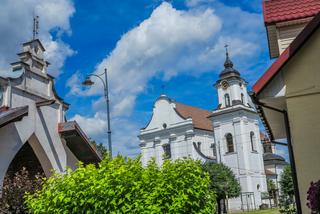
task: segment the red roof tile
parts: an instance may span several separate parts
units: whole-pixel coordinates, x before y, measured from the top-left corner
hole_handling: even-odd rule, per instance
[[[320,0],[264,0],[263,3],[263,8],[264,20],[266,24],[268,24],[278,22],[287,21],[309,17],[315,16],[320,10]]]
[[[279,57],[269,68],[260,78],[254,85],[253,87],[253,91],[257,94],[259,94],[262,90],[270,81],[281,69],[297,52],[310,37],[319,27],[320,25],[320,13],[318,13],[309,23],[296,38]]]
[[[212,122],[208,117],[213,113],[210,111],[195,107],[191,106],[190,106],[176,102],[175,101],[177,111],[182,117],[186,119],[188,118],[192,118],[193,122],[194,128],[201,129],[209,131],[213,131],[213,127]]]

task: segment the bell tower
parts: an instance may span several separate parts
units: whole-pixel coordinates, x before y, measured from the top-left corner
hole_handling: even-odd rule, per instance
[[[230,59],[227,47],[227,45],[225,46],[226,50],[226,59],[224,64],[224,68],[221,72],[219,76],[219,80],[216,82],[215,87],[218,91],[218,98],[219,100],[218,109],[226,108],[241,104],[241,105],[245,106],[249,106],[249,100],[247,92],[247,82],[241,77],[239,72],[235,69],[233,67],[233,63]]]
[[[212,112],[211,119],[213,123],[217,155],[217,161],[223,163],[232,169],[241,186],[241,197],[230,200],[230,209],[257,209],[261,203],[261,193],[267,191],[266,180],[263,161],[263,152],[260,137],[260,133],[258,115],[255,110],[250,104],[251,102],[247,92],[247,82],[242,78],[240,74],[235,68],[229,56],[228,50],[226,45],[226,59],[224,63],[224,68],[221,72],[214,86],[218,91],[218,97],[219,99],[217,108]]]

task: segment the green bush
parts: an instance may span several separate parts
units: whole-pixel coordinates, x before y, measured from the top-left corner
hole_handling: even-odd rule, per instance
[[[215,213],[215,196],[208,188],[210,181],[208,175],[202,171],[200,163],[189,159],[179,160],[174,162],[166,161],[160,169],[152,160],[147,167],[143,168],[139,158],[134,160],[118,156],[111,161],[107,159],[103,160],[98,167],[91,165],[85,166],[81,165],[74,171],[69,170],[64,174],[56,174],[45,181],[42,189],[33,194],[26,195],[26,204],[30,212],[35,213],[144,213]]]

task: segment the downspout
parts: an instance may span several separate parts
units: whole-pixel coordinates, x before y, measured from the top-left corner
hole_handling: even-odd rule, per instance
[[[297,212],[298,214],[302,214],[301,203],[298,185],[298,180],[296,170],[295,158],[294,157],[292,145],[291,136],[290,126],[289,121],[288,114],[286,110],[282,110],[269,106],[266,105],[258,101],[257,98],[254,93],[250,92],[252,93],[249,94],[254,104],[260,107],[263,107],[277,112],[282,113],[284,117],[285,129],[286,129],[287,143],[289,155],[290,163],[292,174],[294,188],[295,198],[297,208]],[[272,140],[275,144],[281,144],[278,142],[276,142]]]

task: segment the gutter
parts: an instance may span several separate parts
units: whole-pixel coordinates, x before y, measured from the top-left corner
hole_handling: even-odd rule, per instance
[[[250,92],[249,95],[256,106],[262,110],[261,114],[263,115],[263,119],[265,120],[265,116],[262,109],[260,108],[263,107],[283,114],[284,118],[284,123],[286,131],[287,143],[288,150],[289,154],[290,163],[292,174],[294,189],[295,199],[297,208],[297,212],[298,214],[302,214],[301,203],[299,190],[298,185],[298,180],[296,170],[296,166],[295,161],[292,144],[291,137],[291,133],[288,115],[287,110],[283,110],[272,107],[260,102],[256,96],[255,92]],[[272,135],[270,136],[272,143],[284,145],[281,143],[274,141],[274,136]],[[269,124],[268,123],[268,128],[270,128]],[[271,128],[269,131],[271,132]]]

